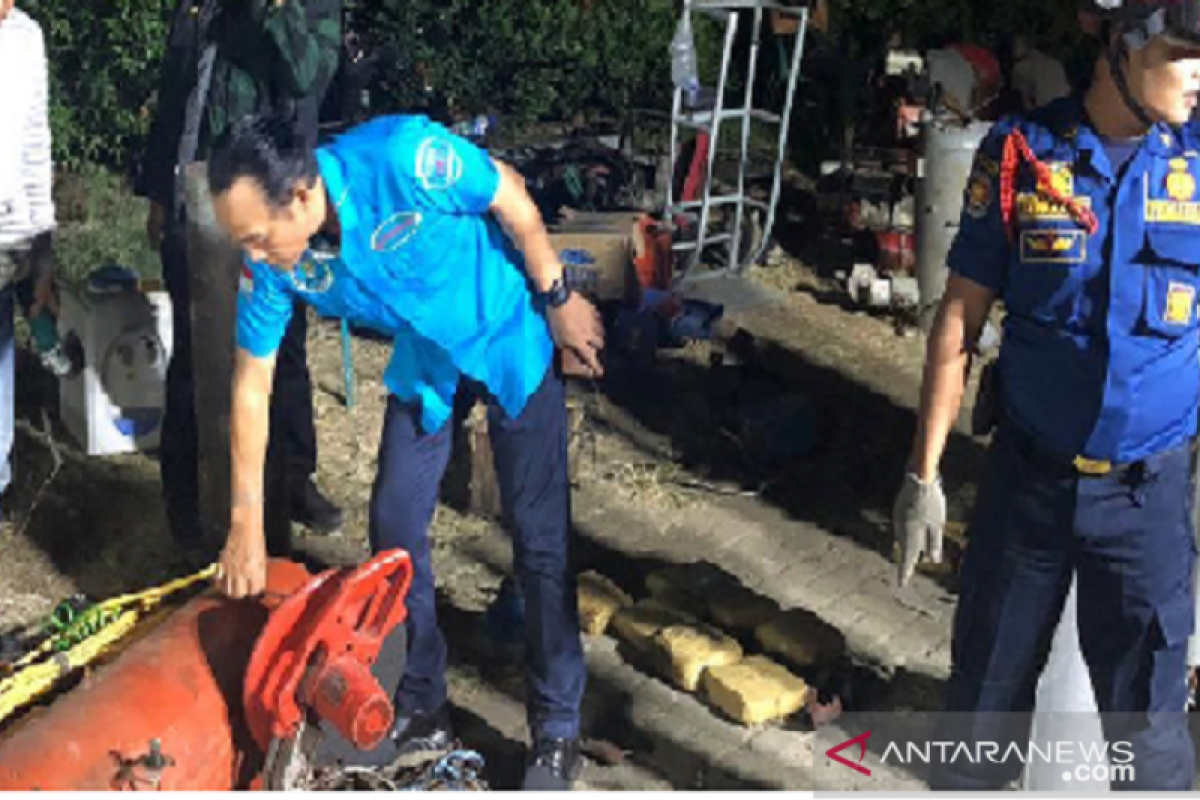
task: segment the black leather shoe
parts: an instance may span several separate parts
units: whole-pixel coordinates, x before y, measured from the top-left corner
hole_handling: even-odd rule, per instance
[[[321,493],[313,480],[309,479],[292,491],[290,498],[290,508],[292,521],[302,525],[317,533],[327,535],[337,532],[344,523],[344,512]]]
[[[441,757],[452,751],[455,746],[455,738],[448,704],[444,704],[433,713],[404,715],[398,718],[391,735],[396,754],[392,767],[403,768],[420,765]]]
[[[528,761],[523,784],[523,791],[570,791],[582,768],[579,743],[578,739],[543,739],[538,739]]]

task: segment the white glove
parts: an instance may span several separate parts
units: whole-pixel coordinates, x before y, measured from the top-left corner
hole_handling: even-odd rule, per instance
[[[1200,631],[1189,637],[1187,652],[1187,665],[1193,669],[1200,667]],[[1196,564],[1193,571],[1193,595],[1196,606],[1196,619],[1200,622],[1200,564]]]
[[[894,504],[893,517],[894,534],[901,547],[899,567],[900,586],[907,585],[924,553],[931,563],[942,563],[943,533],[946,520],[946,500],[939,477],[928,483],[922,482],[914,473],[908,473]]]

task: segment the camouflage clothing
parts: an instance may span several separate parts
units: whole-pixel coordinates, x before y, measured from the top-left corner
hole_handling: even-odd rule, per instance
[[[341,0],[267,0],[180,0],[175,12],[158,92],[158,112],[151,131],[138,187],[141,194],[169,208],[173,196],[176,161],[188,111],[188,100],[197,81],[199,55],[209,41],[218,46],[195,160],[206,158],[213,144],[238,118],[272,109],[293,113],[306,136],[316,143],[318,107],[336,71],[341,47]],[[209,3],[217,10],[207,25]]]

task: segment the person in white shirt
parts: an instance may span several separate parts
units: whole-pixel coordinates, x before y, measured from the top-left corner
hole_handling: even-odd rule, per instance
[[[0,495],[11,481],[10,457],[14,436],[14,313],[17,284],[29,280],[33,295],[29,310],[30,319],[36,319],[44,308],[54,308],[53,263],[50,236],[56,222],[52,194],[51,138],[48,115],[48,79],[44,37],[38,24],[14,5],[14,0],[0,0],[0,135]]]
[[[1037,49],[1025,35],[1015,35],[1012,44],[1013,65],[1011,76],[1011,87],[1021,99],[1023,112],[1029,112],[1070,94],[1070,86],[1063,63],[1057,59]]]

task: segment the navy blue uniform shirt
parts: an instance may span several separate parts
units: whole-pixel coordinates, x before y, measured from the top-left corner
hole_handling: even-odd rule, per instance
[[[951,271],[997,293],[1006,310],[1000,362],[1001,398],[1006,415],[1049,448],[1064,455],[1126,463],[1184,444],[1196,431],[1200,384],[1197,305],[1200,275],[1200,155],[1195,128],[1157,125],[1149,132],[1118,177],[1078,98],[1066,98],[1025,117],[1001,120],[982,143],[968,184],[961,227],[947,260]],[[1017,128],[1024,134],[1035,157],[1049,167],[1055,189],[1092,209],[1100,225],[1094,234],[1038,187],[1033,168],[1026,162],[1015,175],[1014,231],[1006,231],[1000,206],[1001,170],[1005,140]]]

